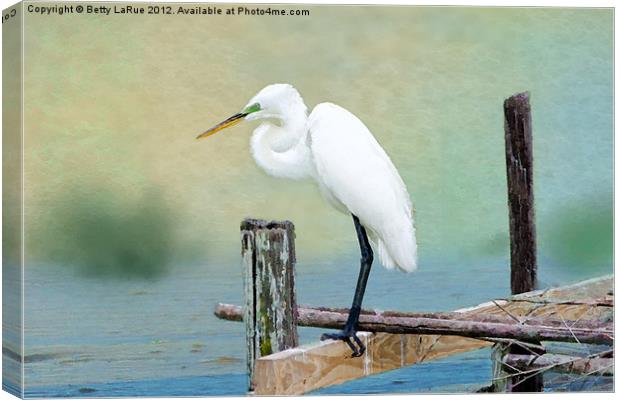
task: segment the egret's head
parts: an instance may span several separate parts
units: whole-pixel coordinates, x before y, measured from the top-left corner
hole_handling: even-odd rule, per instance
[[[221,122],[203,133],[196,138],[199,139],[210,136],[221,130],[234,125],[244,120],[248,121],[266,118],[282,119],[288,114],[292,112],[306,112],[306,107],[298,91],[291,84],[273,84],[265,87],[249,101],[242,111]]]

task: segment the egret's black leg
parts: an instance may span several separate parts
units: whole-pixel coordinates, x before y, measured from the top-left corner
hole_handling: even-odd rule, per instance
[[[342,340],[351,347],[354,357],[359,357],[364,353],[365,347],[362,342],[356,335],[359,318],[361,310],[362,302],[373,259],[373,253],[365,229],[360,223],[358,217],[353,215],[354,223],[361,251],[360,270],[353,301],[345,327],[340,333],[332,334],[323,334],[320,340],[331,339]],[[359,346],[356,348],[351,339]]]

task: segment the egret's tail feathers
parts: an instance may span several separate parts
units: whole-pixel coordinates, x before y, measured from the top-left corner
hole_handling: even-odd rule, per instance
[[[394,260],[390,255],[383,241],[379,241],[377,245],[377,250],[380,263],[386,268],[390,270],[396,268],[396,263]]]
[[[390,269],[398,268],[404,272],[414,272],[417,268],[417,247],[414,239],[412,246],[402,247],[391,246],[392,250],[383,241],[379,241],[378,246],[378,253],[380,262],[385,268]]]
[[[390,233],[384,232],[383,237],[388,238],[387,240],[380,239],[378,235],[371,229],[367,229],[368,236],[371,243],[376,252],[380,263],[387,269],[391,270],[397,268],[404,272],[414,272],[417,268],[417,246],[415,233],[415,229],[412,224],[408,225],[403,224],[399,229],[393,225]]]
[[[399,227],[393,225],[393,232],[385,236],[385,240],[379,239],[377,248],[380,261],[386,268],[391,269],[395,267],[405,272],[414,272],[417,268],[417,247],[415,229],[412,224],[403,224]]]

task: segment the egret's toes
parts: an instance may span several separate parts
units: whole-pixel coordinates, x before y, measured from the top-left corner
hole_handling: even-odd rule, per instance
[[[351,348],[352,352],[352,357],[359,357],[363,355],[366,349],[360,338],[359,340],[355,332],[348,333],[343,331],[338,333],[328,333],[322,334],[320,340],[322,341],[330,339],[335,340],[339,340],[343,341]],[[351,340],[352,338],[358,346],[357,348]]]
[[[356,351],[353,355],[354,357],[358,357],[364,354],[366,347],[361,340],[355,333],[353,336],[353,338],[359,347],[358,346],[358,351]]]

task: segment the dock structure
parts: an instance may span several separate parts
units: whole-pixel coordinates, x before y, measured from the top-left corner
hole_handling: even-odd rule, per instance
[[[258,395],[298,395],[351,380],[455,354],[492,346],[493,381],[488,390],[498,392],[534,392],[544,390],[543,373],[550,370],[591,375],[613,375],[613,276],[605,276],[562,287],[537,290],[536,226],[534,209],[532,132],[529,93],[519,93],[505,100],[504,109],[510,240],[510,296],[450,312],[426,313],[363,310],[360,316],[358,336],[367,348],[363,357],[352,357],[350,348],[344,342],[331,340],[298,346],[297,326],[343,329],[349,310],[324,307],[296,306],[294,270],[295,258],[293,225],[290,221],[274,222],[246,219],[241,226],[245,297],[244,307],[218,303],[215,313],[219,318],[244,322],[246,326],[249,390]],[[565,342],[602,345],[606,350],[585,356],[546,353],[546,342]]]
[[[514,339],[500,337],[479,339],[456,335],[461,334],[471,335],[471,332],[455,330],[455,335],[403,334],[358,332],[368,349],[363,357],[353,358],[349,347],[342,342],[330,340],[288,349],[256,359],[252,379],[254,393],[258,395],[298,395],[329,386],[414,364],[495,345],[502,346],[521,342]],[[571,331],[577,335],[587,332],[601,335],[593,343],[608,344],[613,341],[613,296],[612,291],[613,279],[610,275],[562,287],[534,291],[487,302],[474,307],[457,310],[452,313],[422,313],[418,315],[451,321],[477,322],[491,326],[495,324],[521,326],[543,326],[553,332]],[[241,321],[243,313],[241,307],[221,304],[216,307],[216,314],[219,318]],[[298,321],[300,326],[324,326],[309,322],[301,312]],[[367,312],[360,316],[360,325],[364,326],[368,314],[375,315]],[[513,375],[498,370],[495,377],[501,377],[502,373]],[[427,333],[428,325],[418,327]],[[562,341],[575,343],[575,339]],[[309,309],[300,305],[299,310]],[[343,312],[342,327],[346,316]],[[601,372],[609,374],[609,368]],[[326,311],[314,311],[318,314]],[[383,312],[385,316],[391,312]],[[523,362],[520,358],[516,362]]]

